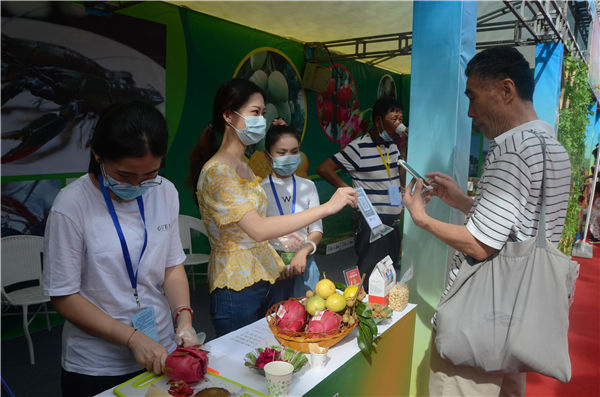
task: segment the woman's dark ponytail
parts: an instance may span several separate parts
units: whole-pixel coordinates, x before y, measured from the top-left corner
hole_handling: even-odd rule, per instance
[[[193,189],[194,198],[196,196],[196,191],[197,181],[203,166],[218,150],[218,143],[216,137],[216,133],[211,122],[204,130],[203,130],[197,142],[189,155],[190,164],[189,165],[189,173],[185,183]]]
[[[218,150],[217,133],[223,134],[225,130],[225,122],[222,115],[228,110],[239,110],[249,99],[254,93],[260,93],[264,99],[264,94],[260,88],[255,84],[247,80],[235,78],[223,83],[219,88],[215,96],[213,105],[212,122],[204,129],[190,154],[190,158],[189,173],[186,182],[193,190],[195,200],[197,181],[204,165]]]

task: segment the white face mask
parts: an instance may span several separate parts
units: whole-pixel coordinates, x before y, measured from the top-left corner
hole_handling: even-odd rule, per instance
[[[228,123],[236,132],[239,138],[242,142],[246,146],[258,143],[262,139],[263,139],[266,133],[266,119],[262,116],[244,116],[240,114],[236,111],[233,111],[245,120],[246,127],[243,129],[237,129],[232,125]]]
[[[296,170],[301,162],[301,158],[300,154],[294,154],[290,155],[276,157],[272,157],[273,163],[273,170],[279,175],[284,176],[288,176],[293,174]]]

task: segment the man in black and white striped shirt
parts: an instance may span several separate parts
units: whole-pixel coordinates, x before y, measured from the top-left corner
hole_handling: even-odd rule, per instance
[[[467,215],[464,225],[448,224],[429,217],[426,213],[422,195],[423,181],[412,180],[407,187],[403,200],[416,225],[428,231],[456,250],[449,268],[448,283],[442,295],[447,293],[455,279],[465,258],[482,261],[504,246],[507,241],[521,241],[536,235],[541,205],[541,189],[543,162],[539,137],[544,137],[546,144],[546,237],[557,245],[562,234],[570,188],[570,162],[565,150],[556,139],[552,125],[538,119],[532,103],[534,82],[528,63],[520,53],[512,47],[495,47],[480,52],[468,64],[465,73],[468,78],[465,92],[470,101],[468,114],[479,129],[492,141],[474,200],[467,196],[452,178],[439,172],[434,172],[426,175],[434,185],[433,195]],[[476,367],[456,366],[440,357],[433,342],[431,348],[430,395],[510,395],[523,396],[525,392],[525,374],[488,373]],[[436,328],[435,315],[431,323]]]
[[[358,258],[357,262],[361,274],[365,273],[368,279],[377,262],[389,255],[395,265],[399,261],[401,233],[399,225],[399,217],[402,211],[400,191],[400,175],[398,167],[399,152],[394,140],[397,135],[396,131],[402,123],[402,107],[394,98],[382,97],[374,104],[372,117],[374,126],[372,131],[350,142],[347,146],[320,165],[315,172],[336,187],[348,186],[335,171],[339,169],[350,174],[354,187],[362,187],[383,223],[392,227],[393,231],[371,243],[370,238],[371,230],[361,213],[355,215],[355,248]],[[392,198],[391,189],[396,189],[396,195]],[[369,287],[365,282],[365,290]]]

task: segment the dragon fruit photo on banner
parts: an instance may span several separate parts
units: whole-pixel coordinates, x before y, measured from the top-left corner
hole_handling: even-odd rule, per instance
[[[327,88],[323,91],[317,94],[317,109],[320,126],[327,137],[335,142],[339,142],[342,149],[350,142],[361,132],[367,131],[369,124],[368,119],[366,116],[368,111],[361,111],[359,108],[359,101],[355,82],[353,76],[343,65],[337,64],[328,66],[332,73]]]

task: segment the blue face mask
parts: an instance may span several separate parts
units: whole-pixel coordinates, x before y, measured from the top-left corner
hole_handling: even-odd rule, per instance
[[[388,143],[392,143],[393,141],[393,140],[389,135],[387,132],[388,131],[383,130],[380,134],[380,136],[384,141]]]
[[[272,157],[273,163],[273,170],[279,175],[284,176],[288,176],[293,174],[296,170],[301,162],[301,158],[300,154],[291,155],[276,157]]]
[[[105,174],[103,180],[103,184],[108,188],[116,195],[123,200],[133,200],[147,192],[148,187],[130,185],[128,186],[120,186],[124,183],[115,180],[109,176],[110,175]]]
[[[244,116],[235,111],[233,111],[245,120],[246,127],[243,129],[236,129],[233,125],[229,124],[236,132],[239,138],[242,142],[246,146],[258,143],[262,139],[264,138],[266,131],[266,119],[262,116]]]
[[[133,200],[147,192],[149,188],[148,186],[137,186],[122,182],[116,180],[109,176],[105,171],[103,165],[101,165],[101,169],[103,178],[103,185],[112,191],[116,195],[123,200]]]

